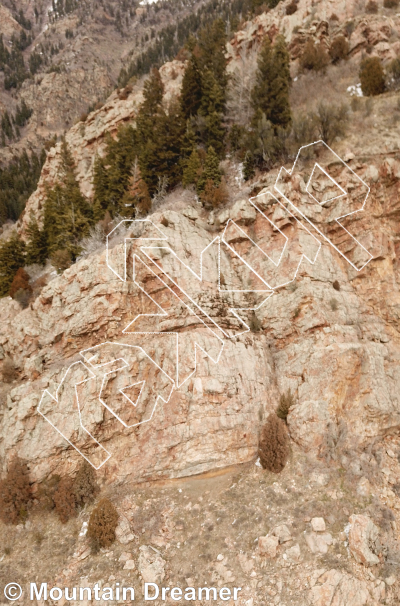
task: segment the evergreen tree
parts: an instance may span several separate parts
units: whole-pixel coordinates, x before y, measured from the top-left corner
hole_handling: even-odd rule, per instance
[[[138,152],[137,132],[129,125],[127,126],[121,126],[118,131],[117,138],[113,139],[110,134],[107,137],[107,146],[104,158],[97,158],[95,162],[93,183],[95,191],[94,202],[94,213],[97,220],[101,219],[106,211],[108,210],[112,216],[119,212],[123,212],[123,206],[122,199],[128,188],[130,178],[132,174],[132,168]]]
[[[198,59],[193,52],[186,68],[182,83],[181,96],[180,101],[182,114],[187,119],[196,116],[202,101],[202,89],[201,74]]]
[[[66,250],[74,261],[80,250],[79,242],[83,237],[88,235],[90,227],[93,223],[93,211],[89,203],[81,192],[76,178],[73,158],[64,139],[61,150],[61,167],[59,175],[60,182],[52,189],[48,189],[45,203],[44,216],[44,228],[49,255],[59,250]]]
[[[218,84],[213,73],[209,70],[205,70],[203,77],[203,95],[201,103],[200,112],[204,118],[205,124],[204,139],[203,141],[207,148],[211,145],[220,157],[224,150],[224,145],[225,129],[223,125],[224,98],[224,94],[221,88]]]
[[[107,209],[108,205],[108,177],[104,159],[99,156],[96,156],[94,164],[93,180],[94,190],[93,212],[95,221],[101,220]]]
[[[210,181],[215,187],[221,183],[222,174],[219,165],[220,161],[215,151],[211,145],[207,152],[205,160],[204,169],[198,181],[197,188],[199,192],[203,191],[207,182]]]
[[[153,69],[151,73],[150,78],[145,81],[143,92],[144,100],[140,108],[137,120],[137,129],[141,143],[153,138],[153,134],[154,120],[158,114],[162,104],[164,89],[160,74],[158,69]]]
[[[184,187],[192,184],[196,185],[198,181],[200,175],[201,169],[201,163],[199,155],[196,148],[194,148],[185,168],[183,172],[182,183]]]
[[[202,29],[199,35],[200,61],[202,73],[206,70],[211,71],[216,81],[220,87],[223,95],[224,103],[226,100],[226,90],[228,82],[228,77],[226,69],[227,62],[225,57],[226,49],[226,39],[225,24],[222,19],[217,19],[209,26]]]
[[[0,242],[0,297],[8,296],[8,294],[15,275],[19,268],[23,267],[25,263],[25,245],[17,233],[18,232],[13,232],[12,236],[6,241]]]
[[[45,232],[39,228],[37,221],[31,213],[30,221],[26,230],[28,238],[28,243],[26,249],[26,262],[28,265],[33,264],[37,264],[44,265],[48,256],[47,240]]]
[[[253,153],[249,151],[247,151],[245,155],[244,161],[243,164],[243,176],[245,181],[247,181],[253,177],[254,177],[255,173],[255,162]]]
[[[183,117],[178,104],[172,104],[169,109],[168,113],[160,106],[153,119],[153,129],[152,136],[147,139],[139,157],[139,164],[142,177],[146,183],[149,190],[150,195],[155,194],[160,177],[167,177],[170,188],[177,185],[181,177],[181,155],[182,143],[186,128],[186,123]]]
[[[253,123],[258,122],[263,114],[275,127],[288,127],[292,121],[289,100],[290,72],[289,67],[289,56],[283,36],[278,36],[273,48],[267,35],[266,37],[258,60],[258,68],[256,76],[256,82],[252,92],[252,103],[254,111],[254,116]]]
[[[289,96],[289,92],[291,79],[290,74],[290,58],[285,39],[283,35],[278,35],[274,45],[274,59],[275,77],[271,92],[272,92],[273,103],[271,105],[271,113],[269,118],[272,124],[284,128],[290,126],[292,119]]]

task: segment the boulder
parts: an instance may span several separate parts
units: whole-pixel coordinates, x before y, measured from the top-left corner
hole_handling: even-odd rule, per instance
[[[353,514],[350,518],[349,543],[349,547],[352,554],[356,561],[367,566],[371,566],[379,564],[380,560],[372,551],[374,543],[377,539],[379,534],[379,530],[368,516],[362,515],[357,515]]]
[[[165,567],[166,563],[159,552],[150,546],[142,545],[139,549],[138,569],[144,582],[160,584],[163,580],[165,576]]]
[[[265,536],[263,537],[259,537],[258,542],[258,549],[260,555],[268,558],[275,558],[277,554],[277,549],[279,545],[279,539],[275,536]]]

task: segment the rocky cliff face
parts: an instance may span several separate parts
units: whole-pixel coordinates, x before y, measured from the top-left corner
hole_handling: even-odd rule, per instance
[[[311,186],[315,199],[308,194],[305,181],[315,162],[309,159],[293,177],[279,178],[279,193],[273,186],[276,175],[269,174],[268,182],[251,204],[246,198],[219,214],[213,227],[207,223],[202,210],[191,207],[181,214],[170,210],[158,211],[138,226],[151,229],[143,235],[126,231],[112,241],[107,267],[105,251],[81,261],[51,281],[28,310],[9,299],[2,300],[1,342],[4,354],[12,357],[21,370],[20,383],[9,391],[4,409],[1,447],[5,460],[17,451],[30,461],[37,479],[80,458],[62,437],[38,414],[37,407],[44,388],[53,396],[70,365],[81,360],[64,383],[65,395],[58,407],[49,397],[43,405],[48,414],[61,415],[52,423],[66,429],[60,432],[99,466],[107,455],[81,437],[72,386],[90,377],[90,369],[99,375],[77,397],[84,407],[84,428],[113,455],[101,470],[110,481],[123,474],[138,480],[148,477],[179,476],[252,459],[256,455],[259,427],[266,415],[276,407],[279,395],[291,388],[297,397],[288,419],[291,436],[303,449],[322,457],[340,460],[368,447],[376,439],[399,429],[399,415],[397,358],[400,344],[397,328],[399,309],[397,247],[398,231],[398,183],[400,167],[392,158],[377,166],[353,162],[353,172],[322,149],[319,163],[327,162],[335,176],[336,186],[322,173],[313,177]],[[131,370],[110,382],[108,397],[119,402],[109,408],[129,426],[125,428],[97,399],[103,375],[100,366],[125,357],[116,346],[94,349],[94,368],[82,366],[92,358],[78,353],[106,342],[123,343]],[[138,384],[148,375],[147,360],[137,361],[138,346],[160,367],[151,371],[146,403],[133,417],[116,392],[129,386],[130,371]],[[332,186],[349,192],[344,201],[331,203],[323,213],[317,199],[333,197]],[[332,218],[358,209],[367,192],[366,181],[372,185],[364,209],[348,217],[344,230]],[[121,240],[130,239],[127,281],[123,279],[124,249]],[[145,424],[159,392],[167,402],[159,403],[152,421]],[[155,313],[159,306],[169,314],[162,320],[145,315]],[[204,276],[200,281],[179,260],[196,272],[200,272],[201,250]],[[305,216],[298,215],[286,200],[291,200]],[[195,372],[194,343],[200,344]],[[135,281],[132,272],[133,255],[137,255]],[[176,354],[182,374],[175,376]],[[220,259],[220,287],[218,291],[218,255]],[[179,337],[178,355],[175,350],[176,333]],[[169,398],[173,380],[176,386]]]
[[[377,156],[387,135],[389,153],[395,153],[395,141],[379,127],[367,141],[355,123],[346,140],[338,145],[351,170],[325,149],[317,151],[337,181],[334,187],[321,173],[312,186],[324,200],[332,187],[351,192],[340,204],[322,212],[316,196],[311,199],[306,185],[315,161],[301,158],[291,179],[287,173],[279,194],[274,186],[277,175],[274,170],[252,186],[255,193],[267,188],[277,199],[265,195],[258,211],[248,200],[252,192],[232,178],[231,186],[236,203],[211,220],[201,208],[191,207],[182,214],[161,210],[148,218],[168,233],[168,246],[195,271],[199,268],[200,254],[217,236],[234,257],[225,259],[231,282],[240,290],[253,283],[251,291],[275,290],[273,296],[251,294],[249,300],[225,293],[223,302],[217,287],[218,271],[215,252],[204,299],[194,303],[204,311],[204,304],[214,320],[206,319],[207,331],[216,317],[229,324],[235,321],[228,306],[248,310],[241,319],[254,328],[241,336],[218,328],[216,344],[224,346],[218,365],[208,360],[198,377],[198,370],[157,412],[157,421],[125,430],[96,402],[90,425],[100,441],[109,440],[114,459],[103,467],[112,479],[115,460],[137,479],[162,475],[182,475],[255,457],[260,422],[275,405],[279,394],[293,389],[297,404],[288,415],[292,438],[305,449],[329,458],[338,458],[335,448],[364,448],[377,437],[397,429],[399,421],[396,362],[398,345],[398,265],[397,261],[399,164],[393,157],[371,163],[365,159],[371,150]],[[118,279],[106,265],[106,252],[82,261],[50,282],[31,308],[23,311],[11,300],[1,301],[7,321],[2,328],[2,350],[19,364],[22,383],[9,393],[2,452],[9,457],[17,447],[29,460],[37,459],[36,448],[43,463],[35,466],[38,479],[66,461],[67,444],[35,411],[42,391],[48,387],[51,395],[77,354],[106,340],[133,339],[122,332],[133,318],[142,295],[137,285]],[[85,196],[92,197],[92,173],[95,156],[103,152],[105,133],[115,134],[119,125],[133,121],[143,96],[139,85],[126,95],[112,94],[104,106],[67,132],[66,141],[74,153],[79,183]],[[292,42],[302,22],[310,35],[328,28],[312,25],[315,16],[322,25],[332,9],[330,3],[320,2],[316,12],[308,2],[300,0],[296,14],[287,17],[284,4],[246,24],[230,44],[231,69],[239,64],[244,52],[272,27],[283,30]],[[31,213],[40,218],[47,183],[52,185],[57,178],[60,144],[50,150],[37,190],[31,197],[18,226],[23,234]],[[352,16],[357,30],[371,33],[370,43],[380,44],[393,25],[388,19],[375,28],[376,16],[360,16],[356,4],[334,9],[341,15],[340,28]],[[166,104],[179,93],[185,64],[174,60],[161,68]],[[191,353],[193,345],[189,320],[169,302],[173,332],[188,333],[183,350]],[[363,211],[346,218],[345,228],[356,237],[357,243],[334,221],[336,217],[360,208],[358,196],[366,197],[368,185],[372,188]],[[140,455],[151,435],[163,454],[151,464]],[[192,283],[191,273],[183,275],[183,291],[202,292],[203,284]],[[162,261],[155,273],[179,271],[161,255]],[[257,254],[258,238],[278,267],[270,266],[271,258]],[[165,362],[169,379],[177,381],[171,370],[174,361],[167,356]],[[284,239],[293,240],[293,248],[287,247],[284,260],[280,256]],[[163,359],[165,347],[152,343],[151,350]],[[237,255],[251,268],[248,273],[237,267]],[[302,214],[292,211],[287,199],[293,202]],[[23,416],[33,433],[25,434]],[[128,446],[133,449],[130,457],[121,456]],[[139,252],[139,243],[133,244],[132,255]],[[350,143],[359,155],[346,151]],[[175,419],[175,406],[179,408],[179,424]],[[69,432],[79,431],[74,420]],[[378,111],[371,120],[382,120]],[[172,207],[183,206],[177,199]],[[21,406],[22,417],[14,411]],[[358,177],[364,179],[360,191]],[[209,409],[199,404],[207,400]]]

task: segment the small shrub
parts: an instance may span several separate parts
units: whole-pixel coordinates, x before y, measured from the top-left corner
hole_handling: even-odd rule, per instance
[[[90,503],[94,500],[100,489],[96,481],[96,475],[93,467],[85,460],[84,460],[78,471],[73,483],[73,491],[75,496],[75,500],[78,507],[82,507],[85,505]]]
[[[398,7],[399,3],[399,0],[384,0],[383,2],[383,6],[386,8],[390,9],[394,9]]]
[[[362,61],[359,74],[363,95],[368,96],[375,96],[381,94],[385,91],[385,78],[383,68],[380,59],[377,57],[368,57]]]
[[[12,548],[10,546],[6,546],[4,549],[4,554],[6,555],[10,555],[12,552]]]
[[[294,396],[289,388],[289,390],[286,393],[281,395],[279,404],[276,411],[276,415],[282,420],[286,421],[289,411],[291,407],[294,403]]]
[[[339,304],[338,306],[338,301],[336,299],[332,298],[329,303],[330,303],[330,308],[331,306],[332,311],[337,311]]]
[[[88,117],[88,113],[85,112],[81,114],[79,120],[80,122],[85,123]]]
[[[339,280],[335,280],[332,285],[333,287],[336,291],[340,291],[340,285],[338,281]]]
[[[365,7],[366,12],[370,14],[374,14],[378,13],[378,3],[373,0],[369,0],[369,1],[366,5],[366,9]]]
[[[268,417],[267,421],[262,430],[259,447],[259,455],[261,464],[263,468],[274,473],[280,473],[284,468],[287,462],[289,455],[289,439],[285,423],[282,419],[278,418],[276,414],[272,413]]]
[[[61,249],[63,250],[58,250],[53,253],[51,257],[51,262],[53,266],[57,271],[58,273],[62,273],[66,269],[71,266],[72,260],[70,252],[65,249]]]
[[[300,58],[300,65],[303,70],[310,70],[319,71],[324,70],[329,63],[329,57],[324,48],[320,44],[316,45],[312,39],[309,39],[305,46],[302,54]]]
[[[14,300],[15,300],[21,305],[22,309],[26,309],[28,307],[32,297],[32,290],[30,289],[19,289],[14,295]]]
[[[228,201],[228,192],[225,181],[222,179],[220,184],[216,186],[212,180],[208,179],[205,185],[204,190],[201,195],[201,199],[206,209],[212,209],[220,207]]]
[[[335,13],[333,13],[330,18],[331,21],[339,21],[339,18],[337,14]]]
[[[15,298],[15,295],[20,289],[30,291],[32,290],[29,284],[30,276],[22,267],[17,270],[10,287],[9,294],[12,298]]]
[[[260,321],[255,312],[253,311],[250,321],[249,326],[251,331],[254,332],[260,332],[262,328],[261,322]]]
[[[316,136],[316,126],[313,114],[311,113],[302,113],[295,116],[293,122],[293,137],[298,146],[307,145],[311,142],[315,140]],[[313,152],[312,148],[309,148],[308,154]],[[303,151],[307,156],[307,148]]]
[[[299,316],[301,312],[301,310],[298,306],[294,311],[293,315],[293,319],[297,319]]]
[[[55,508],[54,495],[58,488],[61,478],[59,475],[56,474],[43,481],[39,486],[36,494],[36,498],[38,505],[38,509],[45,511],[50,511]]]
[[[29,470],[26,463],[17,457],[10,464],[8,472],[5,479],[0,482],[0,517],[3,522],[7,524],[16,524],[26,519],[27,515],[27,507],[31,500],[32,496],[31,488],[29,478]]]
[[[342,60],[347,58],[349,51],[349,44],[345,36],[341,35],[336,37],[332,42],[329,52],[331,58],[333,63],[336,63]]]
[[[3,362],[2,369],[2,378],[5,383],[11,383],[18,378],[18,371],[16,366],[14,362],[11,357],[6,357]]]
[[[61,479],[55,492],[54,491],[53,499],[57,515],[62,523],[65,524],[70,518],[75,516],[77,512],[76,509],[76,501],[73,486],[73,479],[67,476]]]
[[[298,7],[297,4],[296,0],[292,0],[292,1],[286,8],[286,15],[290,15],[294,14],[297,10]]]
[[[346,133],[346,129],[348,118],[348,110],[347,106],[343,104],[339,106],[334,105],[327,102],[321,101],[318,105],[314,116],[314,120],[319,137],[329,145],[334,141],[335,137],[342,136]]]
[[[97,506],[93,510],[90,516],[87,535],[91,539],[93,549],[97,550],[102,547],[108,547],[115,541],[115,533],[118,523],[118,514],[113,504],[106,498],[100,500]]]

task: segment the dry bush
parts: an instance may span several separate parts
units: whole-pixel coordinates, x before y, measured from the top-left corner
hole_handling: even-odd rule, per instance
[[[391,9],[397,8],[399,4],[399,0],[384,0],[383,2],[383,6],[386,8]]]
[[[65,477],[60,480],[57,488],[54,493],[53,498],[54,503],[57,515],[62,523],[65,524],[70,518],[75,516],[77,512],[75,495],[73,488],[73,480],[69,477]]]
[[[17,270],[10,287],[9,294],[12,298],[15,298],[15,294],[20,290],[24,290],[31,291],[31,287],[29,284],[30,276],[22,267]]]
[[[294,397],[290,388],[286,393],[281,395],[279,404],[276,411],[276,415],[282,420],[286,421],[289,411],[291,407],[295,402]]]
[[[368,57],[362,61],[359,74],[363,95],[368,96],[375,96],[381,94],[385,91],[385,77],[381,61],[378,57]]]
[[[289,455],[289,438],[284,421],[278,417],[275,413],[269,415],[266,423],[262,429],[259,447],[259,455],[261,464],[263,468],[274,473],[280,473],[284,468],[287,462]]]
[[[117,511],[112,503],[106,498],[100,500],[96,507],[93,510],[90,516],[88,527],[87,536],[92,540],[92,546],[95,551],[102,547],[108,547],[115,541],[115,531],[117,527],[119,517]]]
[[[292,134],[294,141],[298,147],[312,143],[317,137],[315,121],[313,115],[309,113],[308,114],[300,113],[295,116],[293,122]],[[311,147],[308,154],[307,154],[307,150],[303,150],[307,155],[313,154],[313,150]]]
[[[349,51],[349,45],[348,41],[345,36],[341,35],[335,38],[332,42],[329,52],[331,58],[333,63],[336,63],[342,60],[347,58]]]
[[[79,469],[73,483],[73,491],[75,496],[75,500],[78,507],[81,507],[92,502],[100,490],[96,480],[96,475],[93,467],[85,459]]]
[[[18,370],[14,362],[11,357],[6,357],[3,362],[2,369],[2,378],[5,383],[11,383],[18,378]]]
[[[10,463],[6,478],[0,482],[0,519],[7,524],[16,524],[26,519],[27,515],[27,509],[32,497],[32,493],[29,478],[29,470],[26,463],[17,457]]]
[[[26,309],[28,307],[32,297],[32,292],[31,290],[23,289],[19,289],[15,294],[13,298],[21,305],[22,309]]]
[[[56,474],[43,481],[39,486],[35,496],[37,504],[37,509],[45,511],[50,511],[55,508],[54,495],[58,488],[61,478],[59,475]]]
[[[290,15],[294,14],[297,10],[298,6],[297,7],[298,0],[292,0],[292,1],[286,8],[286,15]]]
[[[81,114],[79,120],[80,122],[85,123],[88,117],[88,113],[85,112]]]
[[[70,252],[65,249],[61,249],[63,250],[58,250],[54,252],[51,256],[51,262],[53,266],[57,271],[59,273],[63,272],[66,269],[71,266],[72,260]]]
[[[316,111],[313,116],[318,135],[326,144],[330,145],[337,136],[344,136],[346,132],[346,128],[348,120],[348,108],[346,105],[342,104],[338,106],[333,104],[322,101],[318,105]]]
[[[366,12],[370,14],[374,14],[378,13],[378,3],[373,0],[369,0],[369,1],[366,5],[366,9],[365,7]]]
[[[128,84],[123,90],[118,93],[119,100],[126,100],[133,89],[132,85],[130,85]]]
[[[227,188],[226,183],[224,179],[222,179],[220,184],[217,187],[212,180],[207,180],[205,186],[204,191],[201,195],[201,199],[206,209],[214,209],[219,207],[223,205],[227,202],[229,197]]]
[[[324,70],[329,63],[329,57],[325,50],[321,44],[315,44],[313,40],[309,39],[305,46],[302,54],[300,57],[300,65],[303,70],[309,70],[319,71]]]
[[[337,14],[335,13],[333,13],[330,18],[331,21],[338,21],[340,20]]]
[[[38,297],[44,287],[47,285],[49,276],[46,274],[40,276],[32,282],[32,298],[35,299]]]

